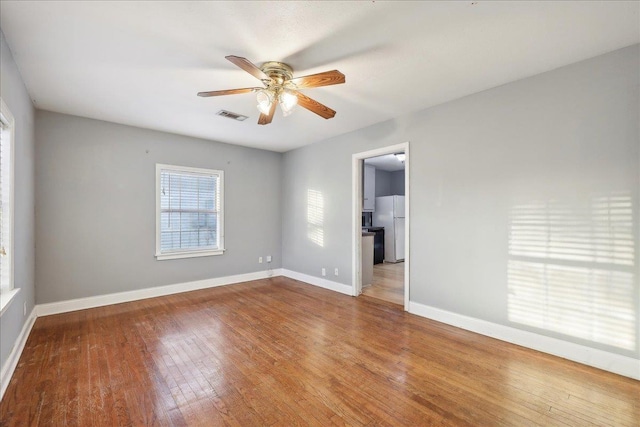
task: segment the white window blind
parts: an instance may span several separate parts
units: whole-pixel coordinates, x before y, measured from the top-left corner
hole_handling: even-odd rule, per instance
[[[163,165],[157,165],[157,240],[156,255],[158,259],[182,258],[196,256],[217,255],[223,253],[223,223],[222,207],[223,171]]]
[[[0,293],[5,293],[12,290],[14,286],[13,281],[13,178],[13,144],[14,120],[6,105],[0,99]]]

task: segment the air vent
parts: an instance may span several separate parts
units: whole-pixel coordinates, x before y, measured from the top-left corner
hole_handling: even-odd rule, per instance
[[[247,116],[235,113],[225,110],[221,110],[215,114],[217,114],[217,115],[239,121],[243,121],[249,117]]]

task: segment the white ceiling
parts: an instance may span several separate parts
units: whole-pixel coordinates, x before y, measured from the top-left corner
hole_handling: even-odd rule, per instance
[[[388,171],[391,172],[404,170],[405,166],[404,162],[399,161],[393,153],[385,155],[364,159],[365,164],[372,165],[378,170]]]
[[[0,24],[36,107],[48,110],[275,151],[287,151],[392,118],[640,42],[639,2],[590,1],[580,2],[394,2],[374,1],[320,2],[190,2],[6,1],[0,1]],[[325,120],[301,108],[285,119],[278,110],[271,125],[257,126],[258,113],[253,93],[211,98],[197,98],[196,92],[254,86],[260,82],[223,58],[231,54],[245,57],[257,64],[273,60],[286,62],[294,68],[294,77],[338,68],[346,77],[346,84],[302,91],[338,112],[334,119]],[[242,123],[214,115],[222,108],[251,117]]]

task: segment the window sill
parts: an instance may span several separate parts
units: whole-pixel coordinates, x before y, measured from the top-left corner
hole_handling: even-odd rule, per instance
[[[157,260],[162,260],[177,259],[198,257],[222,255],[224,253],[224,249],[216,249],[218,250],[195,251],[158,254],[155,255]]]
[[[10,303],[20,291],[20,288],[15,288],[13,290],[1,293],[0,296],[0,316],[2,316],[8,307]]]

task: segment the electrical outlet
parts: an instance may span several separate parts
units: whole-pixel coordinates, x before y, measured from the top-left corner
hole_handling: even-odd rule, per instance
[[[272,258],[271,255],[267,255],[266,257],[266,261],[267,263],[271,263],[272,262]]]
[[[339,275],[339,271],[338,268],[335,268],[334,271],[334,275],[337,276]]]
[[[259,257],[258,260],[258,261],[261,265],[263,262],[263,257]]]
[[[27,306],[26,302],[24,302],[23,309],[23,316],[26,316],[27,310]]]
[[[326,269],[324,268],[322,268],[321,271],[322,276],[326,276]]]

